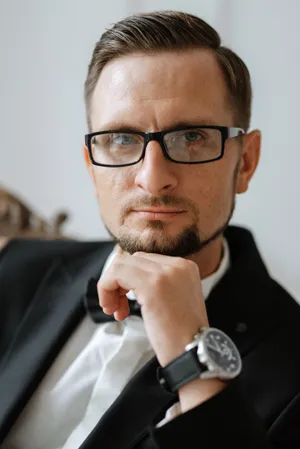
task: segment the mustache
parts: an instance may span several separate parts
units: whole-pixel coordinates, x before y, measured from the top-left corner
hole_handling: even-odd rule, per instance
[[[197,207],[196,209],[195,204],[185,198],[168,195],[164,195],[160,197],[156,197],[144,195],[137,198],[130,199],[122,208],[121,213],[122,217],[132,210],[137,208],[150,207],[173,206],[177,207],[184,210],[192,210],[193,212],[197,212]]]

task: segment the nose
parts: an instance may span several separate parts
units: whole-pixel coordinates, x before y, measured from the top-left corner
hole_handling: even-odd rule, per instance
[[[166,158],[162,150],[160,143],[156,141],[150,141],[147,145],[144,158],[141,161],[137,166],[138,170],[135,179],[136,185],[148,193],[155,196],[171,193],[177,186],[178,182],[175,172],[176,164]]]

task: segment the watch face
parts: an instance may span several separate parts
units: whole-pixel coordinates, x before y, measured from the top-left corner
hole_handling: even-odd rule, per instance
[[[237,376],[241,370],[241,359],[238,351],[235,345],[229,337],[221,331],[211,328],[206,331],[204,342],[204,346],[207,354],[211,363],[215,369],[220,370],[224,376],[229,378]]]

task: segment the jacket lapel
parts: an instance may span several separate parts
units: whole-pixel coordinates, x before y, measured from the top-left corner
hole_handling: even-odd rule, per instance
[[[219,328],[229,335],[237,345],[243,358],[264,339],[282,320],[281,306],[272,293],[273,283],[254,242],[252,235],[244,229],[236,227],[229,227],[225,235],[229,243],[231,260],[231,268],[212,291],[207,303],[207,309],[210,326]]]
[[[252,239],[251,235],[243,230],[239,236],[239,228],[229,228],[226,236],[229,242],[231,258],[231,267],[229,271],[213,290],[206,303],[210,326],[219,328],[228,334],[236,344],[243,358],[264,339],[272,327],[277,325],[280,320],[280,313],[274,310],[270,313],[271,302],[270,293],[271,280]],[[167,393],[160,386],[156,378],[157,360],[155,356],[143,369],[139,371],[100,420],[98,424],[79,449],[92,449],[97,446],[103,449],[113,449],[117,448],[128,449],[134,448],[145,437],[149,434],[149,425],[155,425],[163,418],[167,409],[178,400],[177,395]],[[248,278],[252,273],[253,279]]]
[[[2,363],[2,369],[0,375],[0,442],[2,441],[32,395],[66,341],[85,314],[82,300],[88,279],[93,276],[99,276],[106,259],[113,248],[113,243],[104,243],[91,254],[71,261],[58,258],[52,264],[40,285],[21,323],[14,340]]]

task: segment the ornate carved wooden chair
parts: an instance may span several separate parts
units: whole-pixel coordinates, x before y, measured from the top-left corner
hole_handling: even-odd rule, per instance
[[[48,221],[44,219],[30,208],[25,202],[12,193],[8,191],[2,186],[0,184],[0,248],[1,246],[1,239],[4,243],[7,239],[14,238],[61,238],[63,239],[68,237],[62,233],[62,227],[68,218],[68,213],[64,211],[59,211],[52,220]]]

